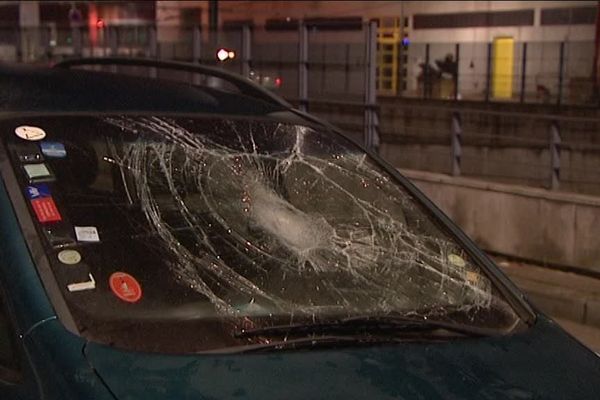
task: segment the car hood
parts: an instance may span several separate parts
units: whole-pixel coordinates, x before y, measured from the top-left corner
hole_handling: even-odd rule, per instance
[[[403,343],[394,345],[323,350],[283,351],[256,354],[172,356],[126,352],[96,344],[89,344],[84,353],[96,371],[118,399],[262,399],[403,399],[585,399],[596,398],[600,392],[600,358],[577,342],[550,321],[540,318],[534,327],[523,332],[504,337],[457,340],[441,343]]]

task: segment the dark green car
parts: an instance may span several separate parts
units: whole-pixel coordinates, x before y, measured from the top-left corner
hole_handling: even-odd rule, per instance
[[[81,60],[50,69],[0,68],[0,399],[54,399],[520,399],[600,399],[600,358],[531,306],[485,254],[409,182],[386,163],[327,124],[297,110],[250,82],[207,67],[136,60]],[[208,75],[225,82],[222,88],[67,68],[92,63],[175,69]]]

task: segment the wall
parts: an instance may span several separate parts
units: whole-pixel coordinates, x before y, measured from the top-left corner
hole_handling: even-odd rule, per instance
[[[597,6],[597,1],[538,1],[534,2],[524,1],[374,1],[339,2],[335,1],[250,1],[223,1],[220,5],[220,20],[246,20],[250,18],[254,20],[255,25],[263,26],[266,20],[272,18],[296,18],[362,16],[365,21],[372,18],[410,16],[417,14],[531,9],[535,10],[534,27],[467,28],[457,29],[426,29],[412,30],[410,34],[412,43],[425,43],[488,42],[499,36],[512,36],[517,41],[570,41],[593,40],[595,29],[593,25],[540,27],[540,10],[544,8],[554,8],[584,6]]]
[[[544,190],[510,185],[498,184],[419,171],[400,170],[413,182],[472,238],[486,250],[533,260],[539,263],[549,263],[572,266],[600,272],[600,247],[597,240],[600,235],[600,198],[572,194],[552,192]]]

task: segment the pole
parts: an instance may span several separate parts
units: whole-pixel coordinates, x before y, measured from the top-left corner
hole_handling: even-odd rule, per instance
[[[454,75],[454,99],[458,101],[458,96],[459,92],[458,90],[459,78],[458,73],[459,75],[460,47],[459,43],[455,43],[455,55],[456,69]]]
[[[157,34],[157,30],[156,26],[150,26],[149,29],[149,57],[155,59],[158,57],[158,49]],[[149,76],[152,78],[156,78],[158,74],[156,68],[153,67],[149,69]]]
[[[299,26],[299,36],[298,41],[299,45],[298,50],[298,85],[299,109],[306,112],[308,108],[308,30],[304,21],[300,21]]]
[[[563,86],[564,54],[564,50],[565,44],[566,43],[562,42],[560,43],[559,64],[558,88],[557,101],[557,106],[561,105]]]
[[[454,112],[452,118],[452,128],[451,132],[452,138],[452,176],[460,176],[461,172],[462,141],[462,135],[461,118],[459,112]]]
[[[377,21],[370,21],[367,26],[366,35],[366,49],[365,90],[364,132],[364,140],[366,148],[377,148],[379,139],[376,131],[377,127],[376,102],[376,69],[377,65],[376,61],[377,51]]]
[[[246,77],[246,78],[250,77],[251,52],[251,30],[249,24],[244,24],[242,28],[242,61],[241,70],[242,76]]]
[[[550,145],[551,167],[551,179],[550,186],[552,190],[556,190],[559,188],[560,180],[560,150],[561,140],[559,128],[557,121],[552,121],[550,125]]]
[[[210,42],[214,48],[218,43],[218,35],[219,13],[219,9],[218,0],[209,0],[209,26]]]
[[[428,98],[428,89],[429,85],[430,75],[431,74],[429,65],[430,59],[430,45],[431,44],[427,43],[425,49],[425,65],[423,69],[423,98]]]
[[[521,79],[520,98],[520,102],[524,104],[525,97],[526,77],[526,73],[527,51],[527,42],[523,42],[522,61]]]
[[[490,99],[491,80],[491,76],[492,54],[492,43],[488,43],[487,46],[487,57],[486,78],[485,100],[488,103]]]
[[[599,61],[600,35],[600,0],[597,4],[597,9],[595,25],[595,43],[593,65],[592,73],[593,93],[593,98],[596,103],[600,96],[600,87],[599,80],[600,76],[598,72],[599,66],[600,68]]]

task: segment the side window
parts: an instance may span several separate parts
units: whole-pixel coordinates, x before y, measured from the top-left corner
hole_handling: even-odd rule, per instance
[[[3,297],[4,294],[0,290],[0,381],[18,381],[20,376],[19,369],[20,371],[18,352],[15,342],[16,335],[7,312]]]

